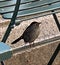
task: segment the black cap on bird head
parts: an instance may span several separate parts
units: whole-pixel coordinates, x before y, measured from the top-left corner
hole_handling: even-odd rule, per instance
[[[38,24],[41,24],[41,22],[38,22]]]
[[[37,22],[35,21],[31,23],[31,25],[36,24],[41,24],[41,22]]]

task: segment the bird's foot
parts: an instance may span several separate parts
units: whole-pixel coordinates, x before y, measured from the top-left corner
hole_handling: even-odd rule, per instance
[[[35,42],[31,43],[30,42],[30,47],[34,47],[35,46],[34,43]]]
[[[32,44],[30,44],[30,49],[32,46]]]

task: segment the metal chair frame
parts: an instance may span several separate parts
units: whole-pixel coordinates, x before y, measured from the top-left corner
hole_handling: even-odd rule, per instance
[[[13,15],[11,19],[11,21],[9,25],[3,38],[1,42],[4,42],[5,43],[8,37],[10,32],[11,32],[11,30],[15,24],[15,20],[17,19],[18,15],[17,17],[19,11],[21,10],[19,10],[20,6],[21,0],[17,0],[16,5],[14,10]],[[36,43],[33,47],[40,45],[42,45],[40,43],[44,44],[50,42],[50,43],[55,42],[60,40],[60,36],[58,34],[58,36],[45,40],[42,41],[37,44]],[[52,12],[49,14],[41,15],[44,16],[52,14],[56,23],[59,30],[60,32],[60,25],[57,17],[55,13],[59,13],[54,11],[60,8],[55,8],[57,9],[48,10]],[[51,65],[53,62],[55,58],[60,50],[60,44],[59,44],[56,50],[50,60],[48,64],[49,65]],[[14,51],[14,53],[18,52],[19,51],[23,51],[25,48],[25,50],[29,48],[29,45],[25,46],[22,46],[24,47],[12,49],[10,50],[11,52]],[[42,17],[40,16],[34,16],[33,18],[25,19],[24,19],[20,21],[21,20],[17,20],[19,22],[23,22],[21,21],[27,20],[39,17]],[[1,61],[1,65],[4,65],[4,63],[5,62]],[[51,2],[47,5],[51,5],[52,3]],[[60,2],[59,0],[55,2]],[[1,13],[3,15],[6,13]],[[42,6],[44,5],[39,5]],[[42,13],[44,12],[39,12]],[[2,2],[1,0],[0,2]],[[33,0],[32,2],[34,2]],[[55,3],[54,1],[53,3]],[[37,14],[36,12],[35,14]],[[3,2],[4,2],[4,1],[3,0]],[[45,3],[45,5],[46,5],[46,4]],[[39,7],[39,6],[38,5],[38,7]],[[1,8],[1,7],[0,6],[0,8]],[[46,12],[46,11],[45,10],[45,12]],[[53,59],[53,60],[52,61],[52,59]]]

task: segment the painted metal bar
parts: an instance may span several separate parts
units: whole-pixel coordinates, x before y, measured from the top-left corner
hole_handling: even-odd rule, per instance
[[[7,60],[7,59],[11,58],[12,54],[11,50],[10,52],[11,47],[8,45],[2,42],[0,42],[0,62],[3,61]]]
[[[39,42],[32,44],[31,43],[31,47],[28,43],[26,46],[26,44],[23,46],[18,47],[14,48],[13,48],[10,50],[14,53],[13,54],[20,52],[18,53],[26,52],[24,51],[28,50],[32,48],[35,48],[37,46],[41,46],[41,47],[45,45],[52,44],[50,43],[60,42],[60,34],[59,34],[55,36],[54,36],[44,39],[40,40]]]
[[[12,27],[11,29],[11,25],[14,25],[16,17],[18,12],[19,6],[21,0],[17,0],[15,9],[10,23],[9,25],[3,38],[2,41],[3,42],[5,43],[9,35],[9,32],[10,34]],[[4,63],[5,62],[1,61],[1,65],[4,65]]]
[[[59,21],[55,13],[52,14],[57,26],[59,31],[60,31],[60,26]],[[54,12],[54,10],[51,11]]]
[[[48,1],[48,0],[45,1],[33,2],[33,3],[22,4],[20,5],[19,11],[31,10],[30,9],[33,9],[34,10],[35,8],[39,8],[40,7],[41,10],[41,7],[44,8],[43,6],[46,6],[46,8],[52,7],[56,5],[53,5],[54,3],[57,3],[60,2],[59,0],[53,0],[53,1],[51,0],[51,1]],[[9,7],[0,8],[0,12],[1,14],[6,14],[6,13],[13,13],[14,9],[15,6],[9,6]],[[51,6],[46,6],[46,5],[51,4]],[[59,5],[59,4],[58,4]],[[57,6],[57,5],[56,6]]]
[[[0,2],[3,2],[10,1],[12,0],[0,0]]]
[[[19,25],[22,21],[25,21],[36,18],[45,16],[54,14],[55,13],[60,13],[60,11],[59,11],[54,12],[56,11],[52,12],[40,15],[36,16],[31,15],[34,16],[26,19],[18,20],[21,18],[17,18],[16,22],[15,20],[15,25]]]
[[[10,1],[6,1],[4,2],[0,1],[0,8],[8,7],[13,6],[15,6],[16,2],[16,0],[8,0]],[[21,0],[21,4],[27,4],[25,3],[35,2],[35,0]]]
[[[4,63],[5,62],[1,61],[1,65],[4,65]]]
[[[19,9],[20,1],[22,0],[17,0],[15,8],[13,15],[11,19],[11,21],[8,27],[4,36],[2,40],[2,42],[6,42],[7,38],[8,38],[9,34],[11,31],[12,27],[11,26],[15,24],[15,20]]]
[[[47,65],[52,65],[56,57],[60,50],[60,44],[58,44],[58,45],[52,56],[49,61]]]
[[[18,17],[21,16],[19,17],[31,15],[35,14],[42,13],[53,10],[60,9],[60,2],[50,5],[48,5],[43,7],[39,7],[26,10],[19,11],[17,17]],[[12,18],[13,13],[5,13],[7,14],[3,14],[3,17],[8,19],[11,18]]]

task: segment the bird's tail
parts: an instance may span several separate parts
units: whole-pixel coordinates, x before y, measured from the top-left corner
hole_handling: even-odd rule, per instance
[[[11,44],[15,44],[20,40],[22,39],[22,36],[20,36],[20,37],[11,43]]]

